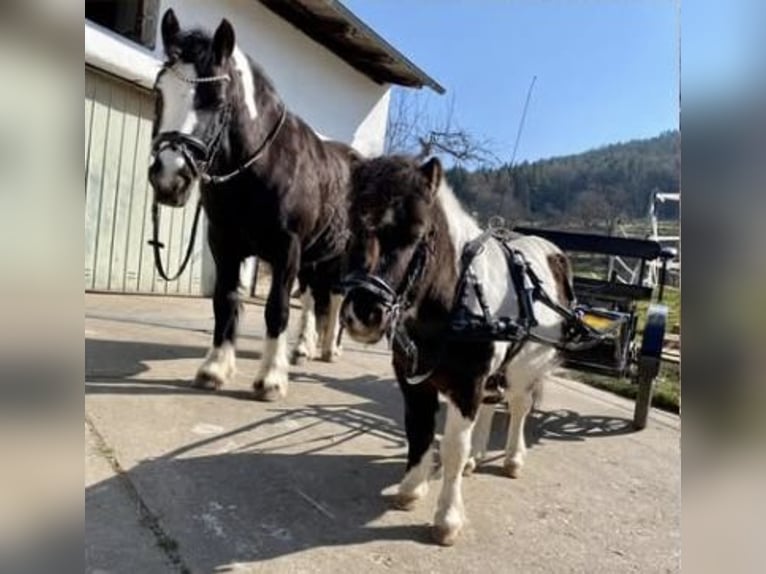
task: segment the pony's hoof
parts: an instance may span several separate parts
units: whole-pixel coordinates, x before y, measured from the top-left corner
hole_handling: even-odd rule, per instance
[[[190,385],[193,387],[199,389],[215,391],[220,389],[224,384],[225,381],[219,376],[209,372],[199,371]]]
[[[337,358],[337,354],[334,353],[330,351],[324,351],[321,356],[321,360],[324,362],[331,363],[335,362]]]
[[[455,544],[461,529],[460,527],[452,527],[441,525],[434,525],[431,529],[432,539],[438,544],[444,546],[451,546]]]
[[[286,398],[286,389],[278,385],[267,385],[262,381],[256,381],[253,385],[253,391],[254,393],[253,398],[258,401],[267,402],[274,402]]]
[[[520,476],[523,463],[519,461],[505,461],[503,468],[504,472],[508,477],[516,479]]]
[[[396,493],[391,499],[391,504],[395,509],[405,511],[409,511],[413,510],[415,506],[420,497],[413,494],[408,494]]]
[[[308,362],[309,358],[306,354],[295,352],[291,357],[290,364],[294,366],[299,366],[304,365]]]

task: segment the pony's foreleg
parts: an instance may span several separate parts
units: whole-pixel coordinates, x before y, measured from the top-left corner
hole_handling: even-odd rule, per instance
[[[343,300],[343,294],[331,291],[330,296],[330,300],[327,318],[323,325],[324,329],[322,339],[321,357],[323,361],[332,362],[340,355],[341,349],[339,343],[340,319],[340,311]]]
[[[425,385],[412,386],[398,376],[400,387],[404,396],[405,414],[405,429],[408,445],[407,463],[405,476],[399,485],[397,493],[394,498],[394,504],[398,509],[408,510],[412,509],[417,501],[427,493],[428,487],[428,481],[431,474],[433,463],[432,448],[436,423],[435,418],[439,407],[437,391],[432,387]]]
[[[317,338],[318,338],[316,326],[315,300],[310,286],[306,286],[305,290],[301,296],[302,306],[301,315],[300,332],[298,341],[292,355],[292,363],[297,364],[306,359],[311,360],[317,358]]]
[[[287,392],[289,367],[286,331],[289,317],[289,303],[290,291],[297,274],[300,255],[300,244],[295,236],[291,235],[286,239],[284,262],[272,265],[272,280],[265,311],[266,330],[267,334],[260,369],[253,385],[256,400],[271,401],[286,397]]]
[[[433,532],[435,540],[440,544],[447,545],[453,545],[465,522],[465,514],[462,493],[462,483],[463,471],[469,456],[471,445],[471,435],[474,424],[474,419],[464,417],[460,411],[450,400],[448,404],[447,418],[441,447],[443,474],[443,484],[438,500]]]
[[[215,257],[216,269],[216,278],[213,299],[215,322],[213,340],[213,344],[202,364],[199,368],[193,382],[193,386],[206,389],[215,390],[230,382],[235,373],[235,342],[239,311],[238,285],[239,281],[240,260],[235,258],[220,257]],[[216,254],[215,244],[211,241],[211,250]]]

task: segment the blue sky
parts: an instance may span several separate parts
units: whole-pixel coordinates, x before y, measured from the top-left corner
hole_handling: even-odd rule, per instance
[[[578,152],[608,143],[652,136],[678,126],[679,100],[678,10],[675,0],[412,0],[343,0],[344,4],[446,88],[454,97],[456,122],[478,136],[491,138],[501,159],[509,161],[528,86],[534,74],[537,78],[516,159],[517,162]],[[446,96],[427,95],[428,104],[437,114],[444,111]]]

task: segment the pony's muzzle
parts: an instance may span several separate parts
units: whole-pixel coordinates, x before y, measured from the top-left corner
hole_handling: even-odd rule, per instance
[[[385,335],[390,318],[390,312],[389,308],[370,294],[361,289],[351,289],[346,295],[341,308],[340,315],[341,321],[350,336],[356,341],[369,344],[378,342]]]
[[[155,155],[152,163],[149,168],[149,181],[155,193],[155,197],[158,203],[175,207],[183,207],[189,199],[191,189],[194,179],[194,174],[182,153],[171,148],[165,148]]]

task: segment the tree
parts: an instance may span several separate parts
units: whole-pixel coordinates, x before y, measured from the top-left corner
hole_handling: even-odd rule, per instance
[[[458,125],[454,116],[454,96],[447,99],[442,113],[433,113],[434,106],[429,103],[430,94],[414,94],[410,91],[394,89],[390,106],[385,145],[385,154],[407,154],[425,158],[433,154],[448,155],[458,166],[484,166],[495,165],[499,163],[490,140],[478,137]]]

